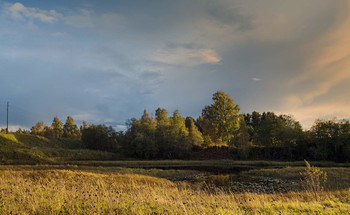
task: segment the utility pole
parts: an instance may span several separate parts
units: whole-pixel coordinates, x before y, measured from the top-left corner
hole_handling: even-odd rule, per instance
[[[9,114],[9,102],[7,102],[7,124],[6,133],[8,134],[9,129],[8,128],[9,116],[8,112]]]

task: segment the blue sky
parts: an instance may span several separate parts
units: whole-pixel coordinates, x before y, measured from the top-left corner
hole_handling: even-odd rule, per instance
[[[199,117],[203,107],[211,103],[211,97],[218,89],[230,94],[236,104],[240,105],[242,114],[253,111],[273,111],[279,114],[291,114],[308,129],[317,118],[350,118],[349,84],[350,76],[350,25],[348,1],[317,0],[283,1],[272,0],[262,1],[191,0],[181,1],[67,1],[0,1],[0,92],[0,125],[5,126],[6,101],[10,101],[10,128],[29,128],[38,121],[44,121],[47,125],[51,124],[53,117],[57,116],[64,122],[67,115],[71,115],[79,125],[83,119],[89,123],[110,125],[118,129],[123,127],[128,119],[140,116],[145,108],[151,113],[159,106],[171,112],[178,108],[183,116]]]

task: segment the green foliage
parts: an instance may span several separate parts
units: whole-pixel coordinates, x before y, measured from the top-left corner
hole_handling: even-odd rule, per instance
[[[156,113],[156,118],[157,122],[156,131],[156,137],[157,145],[159,149],[159,157],[173,158],[177,158],[186,157],[189,153],[192,147],[187,138],[188,134],[188,130],[186,128],[185,123],[185,119],[181,116],[177,110],[174,112],[172,117],[168,118],[167,111],[164,109],[157,108]]]
[[[113,128],[112,127],[108,127],[104,125],[91,125],[86,128],[82,130],[82,138],[81,136],[82,142],[83,142],[85,147],[89,149],[99,150],[110,151],[117,151],[118,148],[117,135]]]
[[[242,158],[247,158],[249,154],[249,148],[250,148],[252,144],[250,140],[250,137],[246,123],[243,115],[240,115],[239,119],[239,123],[240,125],[238,130],[236,133],[235,137],[229,142],[230,146],[234,146],[238,148],[239,154]]]
[[[45,131],[45,125],[43,121],[38,122],[35,126],[34,125],[31,129],[31,133],[36,135],[40,135],[43,136]]]
[[[59,120],[60,119],[56,116],[53,121],[51,125],[51,129],[53,130],[53,133],[56,138],[58,138],[62,137],[64,132],[63,129],[63,123]]]
[[[185,124],[185,119],[180,115],[178,111],[174,111],[173,116],[169,118],[166,110],[159,108],[156,111],[156,118],[150,117],[146,110],[140,120],[134,119],[131,120],[122,145],[125,152],[129,155],[147,159],[150,158],[179,158],[188,156],[194,143],[201,144],[200,133],[195,131],[195,126],[192,126],[191,135]]]
[[[303,187],[306,191],[312,193],[316,199],[319,193],[319,192],[324,191],[324,187],[327,181],[327,173],[323,171],[316,167],[312,166],[305,160],[306,167],[303,172],[300,172],[301,177],[302,175],[302,179],[301,183]]]
[[[204,142],[204,139],[201,132],[198,129],[194,122],[194,120],[190,120],[189,125],[188,132],[189,130],[188,137],[188,141],[194,146],[202,146]]]
[[[76,138],[80,138],[81,134],[80,131],[77,126],[74,122],[74,121],[73,117],[69,116],[68,116],[64,125],[63,126],[63,136],[65,137]]]
[[[234,104],[232,98],[227,94],[221,91],[217,91],[213,96],[213,104],[204,108],[202,112],[203,120],[201,127],[203,128],[208,127],[210,131],[209,135],[210,135],[213,140],[217,140],[220,142],[227,143],[233,139],[235,133],[239,127],[239,122],[238,118],[239,106]],[[209,127],[214,127],[215,129],[215,133],[212,132],[213,128]]]
[[[337,121],[335,119],[331,120],[317,120],[311,129],[314,135],[315,149],[314,147],[315,158],[322,159],[334,160],[343,162],[350,161],[350,123],[347,121]]]
[[[189,154],[192,147],[191,143],[189,141],[188,137],[189,133],[185,125],[185,119],[180,115],[178,110],[175,110],[172,117],[170,119],[170,123],[168,141],[168,155],[166,155],[170,158],[177,157],[185,157]]]
[[[265,146],[282,147],[286,147],[295,146],[301,135],[303,131],[300,123],[295,120],[292,116],[288,115],[279,115],[279,116],[272,112],[264,112],[261,116],[258,112],[254,112],[251,114],[245,114],[244,118],[248,127],[248,131],[252,139],[254,144],[259,145]]]
[[[217,134],[218,133],[218,129],[209,119],[202,117],[204,116],[199,116],[199,118],[197,120],[197,124],[199,125],[199,129],[202,133],[204,138],[204,144],[207,146],[214,145],[212,144],[216,143],[220,142],[219,138]]]
[[[130,126],[126,134],[127,138],[127,142],[123,143],[124,151],[129,155],[144,158],[155,158],[158,152],[158,148],[156,145],[156,141],[155,137],[156,127],[157,123],[155,119],[148,114],[146,110],[144,110],[144,113],[140,120],[132,119]]]

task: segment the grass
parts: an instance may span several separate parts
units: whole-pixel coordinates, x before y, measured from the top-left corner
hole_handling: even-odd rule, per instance
[[[79,160],[109,160],[117,158],[119,156],[113,153],[93,150],[83,149],[81,141],[63,138],[54,140],[39,136],[27,134],[13,134],[0,134],[0,163],[5,164],[41,164],[45,163],[54,164],[62,163],[66,161]]]
[[[29,167],[13,167],[7,166],[0,169],[0,214],[7,214],[139,214],[271,214],[348,214],[350,210],[350,190],[323,192],[319,194],[320,198],[316,201],[311,194],[303,192],[293,192],[277,194],[229,193],[217,188],[214,193],[193,184],[182,182],[172,182],[166,179],[136,174],[98,170],[93,168],[89,170],[73,169],[37,169]]]
[[[172,169],[193,169],[210,171],[220,173],[220,172],[229,173],[258,169],[263,169],[267,168],[272,169],[278,168],[293,167],[305,167],[305,161],[295,161],[291,162],[279,161],[266,161],[262,160],[250,161],[228,160],[132,160],[112,161],[108,161],[86,160],[84,161],[72,161],[66,162],[70,164],[90,166],[120,167],[135,168],[149,168]],[[350,167],[350,163],[339,163],[324,161],[313,161],[312,164],[313,165],[321,167]]]
[[[350,163],[340,164],[329,162],[311,162],[311,164],[320,167],[323,171],[327,172],[328,180],[324,191],[317,192],[317,198],[309,192],[304,192],[300,184],[300,172],[304,170],[306,164],[302,161],[292,162],[268,161],[198,160],[166,160],[144,161],[131,160],[123,161],[106,161],[117,158],[118,154],[82,149],[81,141],[65,139],[53,140],[38,136],[22,134],[0,134],[0,163],[8,165],[0,165],[0,214],[350,214]],[[35,165],[10,165],[12,164],[37,164]]]

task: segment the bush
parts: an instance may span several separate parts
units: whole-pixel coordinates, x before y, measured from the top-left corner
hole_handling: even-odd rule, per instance
[[[327,181],[327,173],[323,171],[316,167],[312,166],[305,160],[306,166],[305,170],[303,172],[299,172],[302,177],[301,184],[305,191],[309,192],[315,196],[316,199],[317,197],[319,192],[322,192]]]

